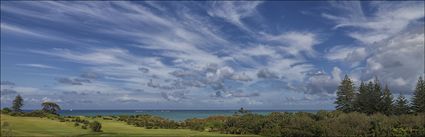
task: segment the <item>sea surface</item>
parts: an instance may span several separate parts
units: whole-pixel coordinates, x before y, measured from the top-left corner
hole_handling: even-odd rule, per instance
[[[158,116],[172,120],[179,121],[180,121],[191,118],[205,118],[209,116],[217,115],[228,116],[233,115],[238,110],[62,110],[58,113],[63,116],[93,116],[100,115],[104,116],[121,115],[129,115],[148,114]],[[249,112],[265,115],[270,113],[273,112],[305,112],[314,113],[318,111],[319,110],[249,110]]]

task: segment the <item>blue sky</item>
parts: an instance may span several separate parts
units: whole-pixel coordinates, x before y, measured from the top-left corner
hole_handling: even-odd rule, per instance
[[[349,75],[357,82],[370,80],[377,75],[383,84],[388,84],[396,96],[400,94],[411,96],[417,78],[424,73],[424,2],[359,2],[355,1],[335,2],[282,2],[272,1],[268,2],[206,1],[180,2],[166,1],[162,2],[146,1],[129,2],[125,1],[80,1],[76,2],[54,1],[33,2],[29,1],[1,1],[1,107],[8,106],[16,95],[20,94],[24,97],[26,109],[39,108],[39,104],[44,101],[54,101],[66,109],[230,109],[242,107],[250,109],[334,109],[335,89],[345,73]]]

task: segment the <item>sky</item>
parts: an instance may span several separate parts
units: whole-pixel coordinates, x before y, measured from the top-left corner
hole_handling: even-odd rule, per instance
[[[1,1],[1,107],[9,106],[16,95],[20,94],[24,99],[24,109],[38,109],[43,101],[52,101],[57,103],[64,109],[236,109],[242,107],[249,109],[284,109],[289,110],[316,109],[334,109],[337,85],[348,74],[355,82],[357,87],[361,81],[371,81],[375,76],[379,78],[381,83],[388,85],[395,97],[401,94],[411,98],[418,77],[424,75],[424,1],[399,2],[379,1],[362,2],[354,1],[331,2],[323,1],[312,2],[244,1],[78,1],[71,2],[61,1]]]

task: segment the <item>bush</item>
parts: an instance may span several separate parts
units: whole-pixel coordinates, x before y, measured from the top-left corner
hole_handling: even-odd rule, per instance
[[[59,117],[56,115],[55,115],[48,113],[45,112],[40,110],[36,110],[26,113],[22,113],[22,116],[31,117],[46,117],[50,119],[54,119]]]
[[[66,120],[64,118],[60,117],[59,120],[61,122],[66,122]]]
[[[103,117],[103,120],[114,120],[111,118],[107,117]]]
[[[1,113],[5,114],[9,114],[12,110],[10,108],[6,107],[2,109]]]
[[[349,113],[347,114],[338,114],[338,116],[333,118],[326,118],[325,120],[319,121],[320,129],[322,131],[322,135],[325,136],[366,136],[368,133],[369,129],[371,129],[370,121],[369,117],[365,114],[359,113]]]
[[[94,132],[101,132],[101,127],[102,129],[101,123],[100,123],[96,121],[92,122],[89,124],[90,129]]]
[[[74,124],[75,127],[79,126],[79,124],[80,123],[76,122]]]
[[[269,137],[296,137],[301,136],[305,137],[314,136],[410,136],[414,137],[425,136],[425,113],[414,114],[395,116],[388,116],[380,114],[367,115],[363,113],[354,112],[350,113],[346,113],[339,111],[320,111],[315,114],[302,112],[295,113],[279,112],[274,112],[268,115],[260,115],[251,113],[241,114],[230,116],[213,116],[206,118],[198,118],[188,119],[182,122],[176,122],[166,119],[154,116],[148,115],[122,116],[117,117],[116,119],[138,127],[144,127],[148,129],[155,128],[183,128],[201,131],[212,131],[230,134],[257,134]]]
[[[25,115],[21,112],[13,112],[9,113],[11,116],[21,116]]]
[[[87,129],[87,125],[84,125],[80,128],[84,129]]]

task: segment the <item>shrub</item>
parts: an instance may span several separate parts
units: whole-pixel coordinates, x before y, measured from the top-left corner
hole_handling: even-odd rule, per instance
[[[80,128],[84,129],[87,129],[87,125],[84,125]]]
[[[356,113],[349,113],[347,114],[340,114],[336,117],[327,119],[322,121],[319,121],[320,129],[322,132],[323,136],[364,136],[368,134],[368,130],[371,128],[370,121],[367,115],[366,114]]]
[[[79,124],[80,123],[76,122],[74,124],[75,127],[79,126]]]
[[[12,110],[10,108],[6,107],[2,109],[1,113],[5,114],[9,114]]]
[[[99,121],[94,121],[95,122],[91,122],[89,125],[90,129],[94,132],[101,132],[101,127],[102,129],[101,123],[97,122]]]
[[[27,113],[23,113],[22,116],[31,117],[46,117],[50,119],[54,119],[59,117],[56,115],[50,114],[40,110],[35,110]]]
[[[61,122],[65,122],[66,120],[64,118],[60,117],[59,120]]]
[[[114,120],[111,118],[107,117],[103,117],[103,120]]]

